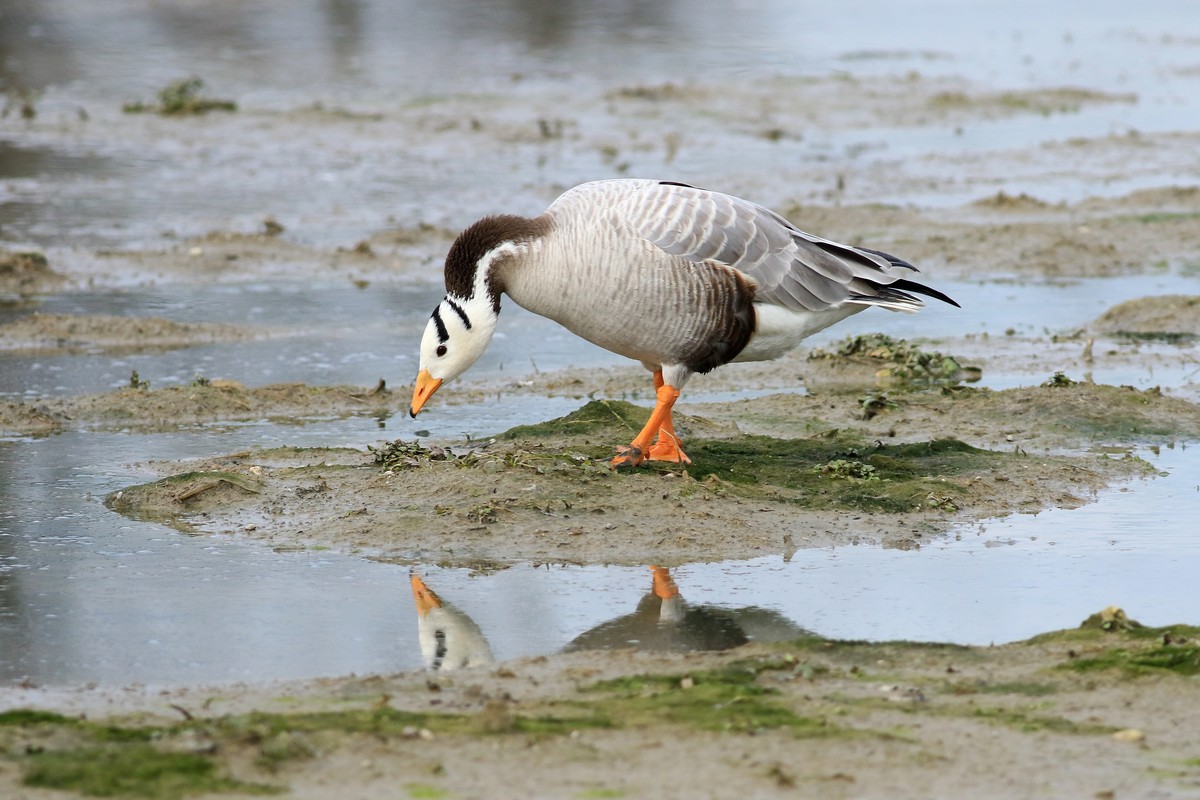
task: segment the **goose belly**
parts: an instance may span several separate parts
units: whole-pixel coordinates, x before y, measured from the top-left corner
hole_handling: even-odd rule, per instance
[[[505,290],[512,300],[526,309],[556,321],[580,337],[617,354],[650,364],[675,364],[687,361],[698,348],[722,335],[721,326],[727,314],[720,312],[728,282],[722,283],[691,264],[680,265],[644,249],[627,250],[594,260],[566,259],[507,277]]]
[[[541,293],[534,297],[510,294],[513,300],[526,309],[557,322],[576,335],[614,353],[636,360],[654,364],[674,363],[685,344],[695,339],[695,321],[678,309],[667,310],[648,301],[645,296],[634,293],[616,298],[607,297],[589,287],[570,287],[574,292],[552,295]]]
[[[760,361],[776,359],[795,348],[806,338],[864,309],[863,305],[849,303],[822,311],[794,311],[780,306],[763,303],[754,303],[757,325],[754,335],[747,345],[733,361]]]

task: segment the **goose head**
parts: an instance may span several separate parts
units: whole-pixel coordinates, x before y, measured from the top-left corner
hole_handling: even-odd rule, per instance
[[[419,370],[410,407],[410,414],[413,418],[441,385],[454,379],[463,373],[483,355],[493,336],[498,318],[497,311],[486,297],[461,298],[448,293],[434,310],[424,332],[420,347]]]
[[[503,290],[503,272],[517,266],[528,252],[532,241],[546,232],[547,225],[543,220],[512,216],[494,216],[479,220],[461,233],[449,250],[445,264],[446,295],[434,310],[424,332],[420,348],[419,369],[409,413],[413,418],[441,386],[462,374],[483,355],[494,334],[500,309],[500,294]]]

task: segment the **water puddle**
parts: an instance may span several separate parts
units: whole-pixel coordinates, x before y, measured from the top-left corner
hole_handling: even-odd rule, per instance
[[[828,130],[803,118],[786,149],[762,136],[745,136],[772,103],[788,108],[809,103],[802,85],[735,112],[731,123],[703,133],[683,118],[663,130],[688,130],[677,161],[658,151],[625,147],[630,173],[691,178],[774,173],[786,163],[805,184],[805,166],[837,158],[865,170],[903,161],[927,180],[909,180],[895,197],[865,186],[860,201],[946,205],[1012,187],[1054,201],[1123,193],[1178,171],[1181,156],[1140,154],[1153,168],[1081,164],[1079,180],[1065,179],[1053,155],[1001,180],[945,161],[989,149],[1001,154],[1074,139],[1195,129],[1197,74],[1187,37],[1178,35],[1179,11],[1171,2],[1142,3],[1133,22],[1125,4],[1104,0],[1086,14],[1029,0],[997,6],[934,2],[890,8],[853,3],[819,15],[786,0],[740,5],[711,1],[562,10],[550,2],[482,3],[467,13],[427,4],[368,0],[330,5],[319,13],[276,0],[256,0],[202,15],[185,9],[120,0],[99,11],[85,0],[63,0],[51,12],[38,3],[22,3],[7,17],[9,56],[0,68],[0,84],[39,95],[39,119],[55,119],[73,135],[31,134],[52,143],[19,146],[0,141],[0,178],[22,178],[0,184],[0,223],[6,240],[58,245],[69,230],[73,246],[139,247],[212,230],[254,230],[265,215],[285,213],[294,236],[345,247],[396,219],[462,222],[459,202],[482,202],[479,185],[520,186],[530,175],[566,185],[611,172],[598,138],[585,148],[570,146],[573,133],[610,131],[615,142],[629,138],[616,113],[601,109],[613,87],[709,84],[736,87],[775,77],[949,77],[1001,89],[1091,86],[1138,98],[1135,102],[1096,103],[1052,113],[972,114],[967,124],[922,120],[906,127],[885,119]],[[451,117],[473,117],[473,107],[454,112],[453,103],[466,96],[502,98],[483,112],[536,138],[539,121],[568,126],[565,146],[550,158],[517,140],[501,159],[422,128],[391,135],[371,127],[378,113],[403,114],[422,105],[452,109]],[[169,133],[128,141],[104,133],[125,102],[150,101],[161,88],[198,70],[213,95],[238,101],[241,115],[260,122],[226,129],[218,117],[175,138]],[[346,125],[316,142],[293,134],[289,115],[329,114]]]
[[[744,641],[793,638],[805,630],[840,638],[931,640],[980,644],[1016,640],[1047,629],[1072,626],[1100,607],[1118,603],[1148,625],[1176,622],[1194,613],[1194,594],[1187,591],[1200,558],[1200,544],[1179,509],[1193,505],[1200,490],[1200,462],[1184,447],[1142,453],[1166,476],[1109,491],[1086,507],[989,521],[909,551],[852,546],[772,555],[749,561],[687,564],[656,576],[651,567],[524,565],[481,572],[433,565],[383,563],[325,551],[277,551],[256,542],[217,536],[185,536],[153,524],[128,521],[101,506],[103,494],[145,477],[131,459],[178,458],[255,445],[348,443],[370,438],[369,421],[351,419],[295,431],[264,424],[151,436],[69,433],[37,441],[0,442],[0,680],[56,684],[89,682],[170,684],[347,674],[473,663],[580,648],[640,646],[659,649],[731,646]],[[424,583],[425,601],[414,595],[412,577]]]
[[[472,5],[358,0],[321,6],[253,0],[201,15],[185,4],[65,0],[8,9],[0,89],[37,98],[37,120],[6,116],[0,136],[0,233],[7,246],[44,245],[63,253],[99,248],[158,248],[212,231],[257,231],[266,215],[278,216],[293,240],[333,249],[385,230],[426,222],[453,227],[504,202],[541,202],[546,189],[614,173],[606,151],[619,143],[624,170],[715,185],[711,177],[774,175],[776,195],[809,199],[826,191],[831,160],[870,174],[905,167],[887,191],[862,181],[863,201],[945,206],[1006,190],[1061,201],[1171,184],[1190,174],[1190,134],[1197,128],[1195,49],[1178,33],[1177,3],[1095,0],[1088,14],[1042,2],[878,4],[856,0],[823,14],[789,1],[588,5],[564,15],[550,0]],[[255,541],[185,534],[111,514],[100,502],[111,491],[152,477],[140,462],[210,456],[254,447],[363,445],[425,429],[434,439],[482,435],[567,413],[578,399],[447,404],[418,423],[390,418],[201,425],[162,435],[72,430],[48,438],[0,440],[0,683],[199,683],[387,671],[549,653],[576,646],[708,647],[799,635],[989,643],[1070,625],[1111,602],[1151,625],[1191,619],[1200,546],[1192,531],[1200,474],[1194,453],[1180,448],[1144,453],[1167,476],[1106,492],[1089,506],[973,525],[911,551],[850,547],[672,568],[522,564],[489,572],[381,562],[324,551],[275,551]],[[62,294],[36,301],[42,313],[137,315],[260,326],[264,338],[158,351],[0,352],[0,399],[101,392],[128,385],[134,370],[154,387],[186,385],[201,376],[245,383],[404,384],[413,378],[418,339],[441,288],[429,284],[257,281]],[[630,121],[606,106],[614,89],[690,85],[737,86],[782,78],[851,78],[960,78],[968,93],[1076,85],[1136,96],[1138,101],[1086,104],[1076,112],[973,115],[968,124],[882,119],[875,125],[823,125],[820,113],[783,141],[754,132],[773,124],[765,104],[699,131],[694,116]],[[1073,331],[1120,301],[1153,294],[1200,293],[1200,274],[1166,274],[1068,281],[933,281],[965,307],[931,306],[918,316],[868,312],[810,341],[819,346],[859,330],[959,342],[964,334],[1033,338]],[[508,303],[494,344],[471,374],[489,377],[627,363]],[[238,100],[238,114],[183,120],[123,116],[120,108],[194,72],[199,63],[211,94]],[[1160,136],[1131,166],[1081,151],[1080,164],[1048,170],[1057,143],[1127,135],[1131,131]],[[1152,358],[1170,345],[1141,345],[1144,362],[1095,370],[1097,382],[1175,387],[1196,375]],[[986,371],[981,385],[999,389],[1046,379],[1015,363]],[[698,377],[686,395],[692,401],[740,399],[763,392],[708,393]],[[682,132],[678,156],[665,157],[658,140]],[[30,310],[0,304],[0,324]],[[777,102],[804,108],[802,87]]]
[[[156,316],[182,322],[202,321],[251,324],[266,332],[265,339],[114,355],[92,352],[55,356],[0,352],[0,398],[100,392],[127,386],[133,370],[154,387],[187,385],[199,377],[232,379],[249,385],[294,381],[321,384],[373,385],[381,376],[391,385],[407,384],[416,372],[416,348],[430,312],[442,294],[440,286],[408,284],[378,285],[363,291],[345,283],[260,282],[242,285],[172,286],[116,292],[60,294],[38,304],[39,313]],[[819,346],[857,332],[878,331],[902,338],[949,339],[969,334],[1038,336],[1075,331],[1118,302],[1155,294],[1182,293],[1200,294],[1200,274],[1166,273],[1063,281],[979,282],[937,281],[937,285],[964,306],[959,310],[936,302],[914,315],[869,310],[808,340],[810,346]],[[534,372],[576,367],[628,365],[629,361],[585,342],[552,322],[506,302],[494,343],[467,377],[511,375],[515,379]],[[1148,358],[1144,366],[1095,372],[1096,381],[1140,386],[1181,384],[1187,370],[1157,366]],[[1048,378],[1026,373],[1016,363],[1011,369],[985,372],[981,385],[999,389]],[[702,376],[689,386],[688,397],[705,400]],[[0,324],[30,312],[0,308]]]

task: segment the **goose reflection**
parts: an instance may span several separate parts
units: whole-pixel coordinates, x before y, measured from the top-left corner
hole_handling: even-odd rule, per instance
[[[678,652],[726,650],[754,641],[766,642],[796,639],[808,633],[776,611],[757,607],[731,608],[709,605],[691,605],[682,596],[667,567],[651,566],[652,579],[650,591],[643,596],[632,613],[604,622],[578,636],[564,647],[564,652],[625,648],[656,652]]]
[[[563,652],[572,652],[626,648],[656,652],[712,651],[729,649],[754,641],[765,642],[786,641],[807,636],[809,632],[775,611],[758,607],[730,608],[711,605],[691,605],[682,596],[668,568],[651,565],[651,588],[639,601],[633,612],[604,622],[579,635],[563,648]],[[418,618],[418,638],[426,669],[445,671],[495,663],[494,655],[479,626],[466,614],[440,598],[415,572],[410,577]]]
[[[431,590],[417,574],[411,573],[410,581],[418,617],[418,634],[419,644],[426,668],[435,671],[448,671],[491,664],[496,660],[487,641],[478,625],[462,611],[447,603]]]

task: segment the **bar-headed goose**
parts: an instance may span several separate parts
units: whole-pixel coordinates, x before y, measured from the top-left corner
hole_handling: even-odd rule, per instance
[[[508,215],[485,217],[463,231],[449,250],[445,264],[446,296],[434,310],[421,341],[419,371],[409,412],[414,418],[438,388],[466,371],[484,352],[495,331],[503,293],[529,311],[551,318],[578,335],[606,349],[642,362],[654,375],[657,403],[645,428],[611,461],[613,466],[636,466],[646,458],[689,463],[672,428],[671,410],[688,378],[732,361],[769,360],[781,356],[813,334],[871,305],[898,311],[916,311],[924,305],[914,292],[958,305],[942,293],[906,278],[917,269],[901,259],[878,251],[836,243],[802,232],[777,213],[740,198],[670,181],[622,179],[585,183],[566,192],[535,219]]]

